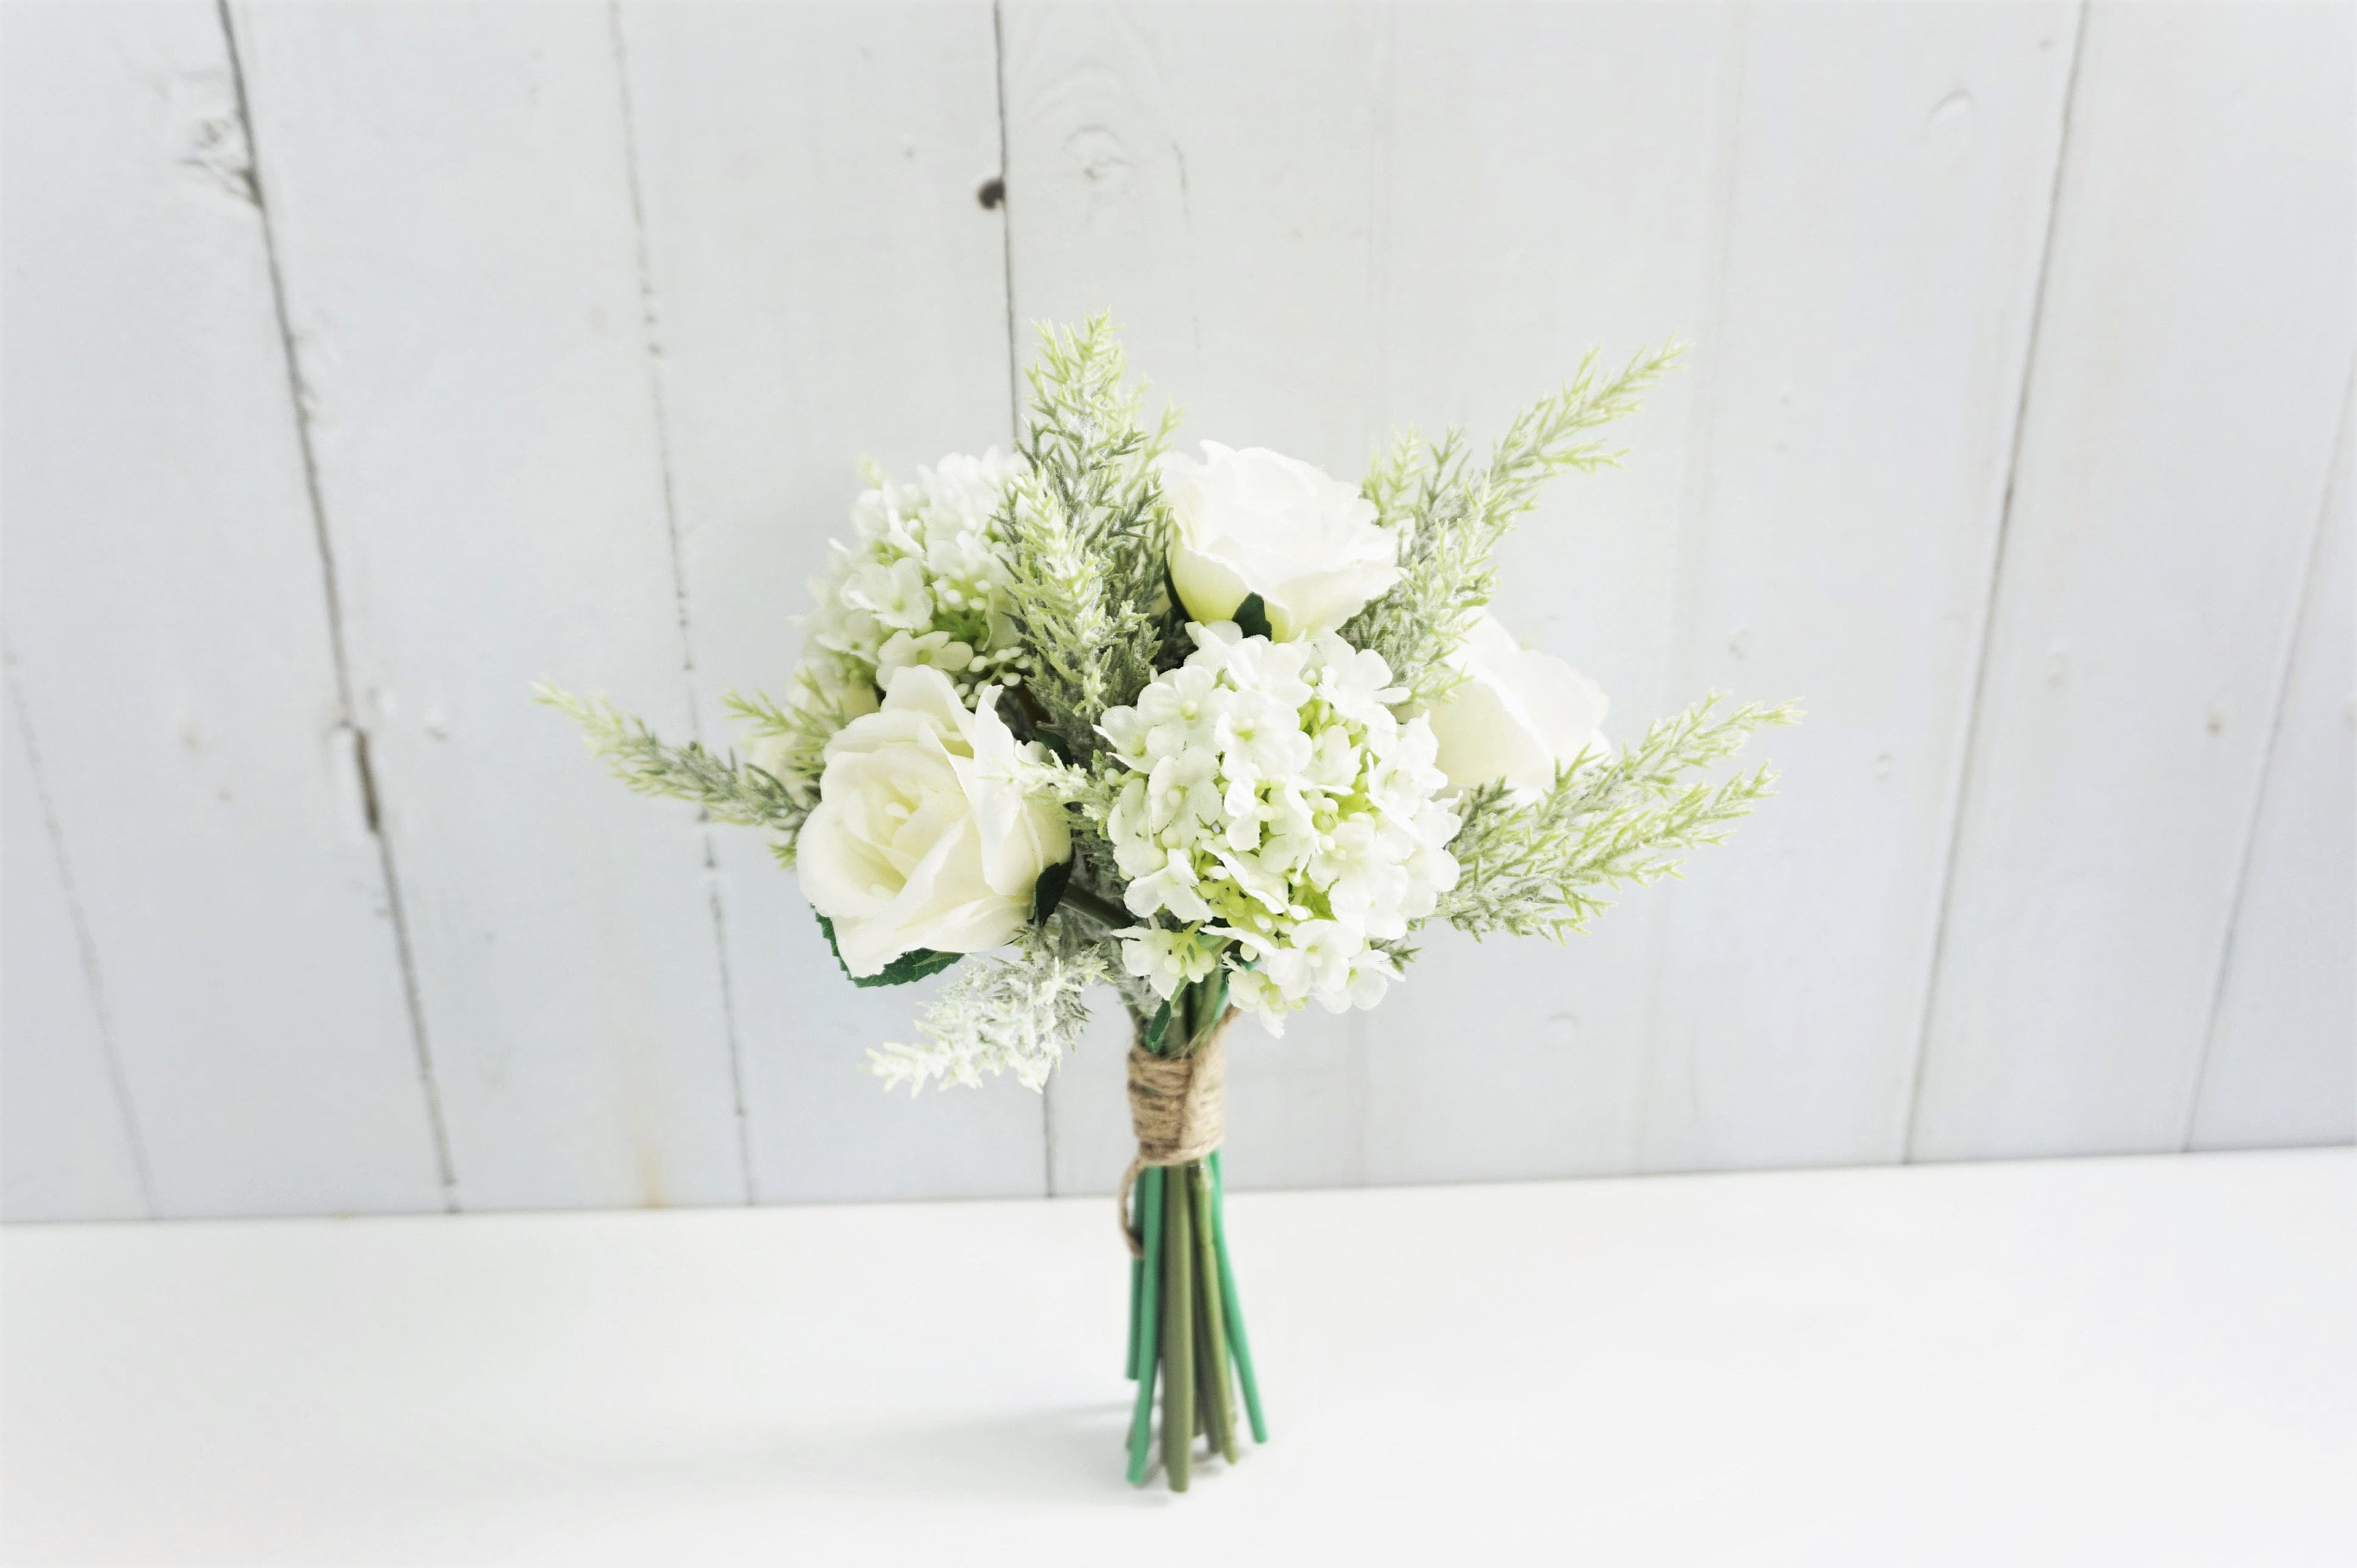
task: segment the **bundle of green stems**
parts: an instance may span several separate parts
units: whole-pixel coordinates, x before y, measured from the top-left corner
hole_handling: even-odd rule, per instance
[[[1237,1391],[1254,1444],[1266,1443],[1266,1429],[1231,1261],[1225,1226],[1221,1153],[1215,1148],[1205,1158],[1181,1165],[1146,1166],[1135,1187],[1130,1225],[1143,1250],[1132,1262],[1127,1374],[1138,1386],[1129,1439],[1129,1480],[1142,1486],[1150,1471],[1157,1386],[1161,1391],[1160,1446],[1167,1482],[1174,1492],[1189,1488],[1198,1436],[1231,1465],[1240,1457]],[[1232,1017],[1224,972],[1179,989],[1161,1016],[1139,1021],[1142,1047],[1164,1056],[1191,1056],[1208,1047]]]

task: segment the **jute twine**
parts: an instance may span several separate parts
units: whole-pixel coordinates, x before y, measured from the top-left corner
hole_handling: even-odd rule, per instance
[[[1143,1258],[1142,1242],[1130,1225],[1130,1197],[1138,1175],[1150,1166],[1181,1166],[1204,1158],[1222,1143],[1224,1135],[1224,1021],[1195,1053],[1183,1057],[1158,1056],[1134,1044],[1128,1054],[1128,1096],[1137,1152],[1121,1180],[1117,1199],[1123,1235],[1134,1257]]]

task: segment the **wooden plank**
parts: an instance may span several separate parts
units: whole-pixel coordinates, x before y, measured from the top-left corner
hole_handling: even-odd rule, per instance
[[[152,1169],[157,1213],[207,1215],[440,1208],[439,1176],[377,845],[364,820],[260,220],[253,201],[232,65],[212,6],[183,5],[12,9],[6,22],[5,483],[7,634],[19,690],[107,997],[102,1002]],[[43,898],[36,861],[20,896]],[[11,931],[21,874],[11,861]]]
[[[1347,475],[1360,471],[1383,422],[1379,338],[1368,329],[1376,286],[1372,198],[1383,164],[1375,126],[1384,99],[1388,17],[1372,7],[1105,7],[1013,5],[1003,6],[1010,280],[1019,352],[1028,356],[1031,322],[1068,322],[1105,308],[1122,324],[1134,369],[1189,408],[1185,438],[1272,446]],[[1310,1013],[1273,1043],[1252,1025],[1237,1029],[1231,1057],[1232,1176],[1238,1186],[1341,1184],[1363,1179],[1363,1070],[1357,1020]],[[1049,1090],[1056,1191],[1109,1189],[1131,1153],[1120,1058],[1125,1032],[1118,1014],[1099,1020],[1097,1043]]]
[[[1187,440],[1226,439],[1273,446],[1348,474],[1361,467],[1383,422],[1379,342],[1367,328],[1376,296],[1372,195],[1382,170],[1375,124],[1384,100],[1388,35],[1383,13],[1366,7],[1208,8],[1009,4],[1003,17],[1012,289],[1020,352],[1028,357],[1032,325],[1110,309],[1122,327],[1134,368],[1188,409]]]
[[[619,10],[697,699],[707,735],[729,732],[718,697],[733,685],[782,693],[829,537],[847,534],[858,457],[873,455],[906,478],[943,454],[1010,444],[1003,208],[985,209],[976,194],[999,164],[992,13],[984,3],[936,8],[700,7],[629,4]],[[753,1191],[765,1201],[1031,1194],[1043,1190],[1043,1102],[1011,1081],[899,1105],[864,1070],[866,1047],[910,1033],[918,992],[855,992],[820,940],[807,906],[756,834],[724,829],[716,843],[742,1063]]]
[[[1846,1164],[1902,1158],[1981,639],[2050,213],[2077,17],[2071,6],[1764,7],[1750,16],[1716,315],[1706,352],[1681,552],[1673,703],[1705,688],[1803,703],[1809,721],[1760,743],[1783,773],[1779,796],[1674,891],[1655,988],[1641,1119],[1644,1168]]]
[[[2299,630],[2274,738],[2191,1129],[2190,1146],[2204,1149],[2357,1140],[2357,555],[2351,542],[2357,411],[2344,408],[2337,460],[2308,581]]]
[[[1697,439],[1717,374],[1713,301],[1720,295],[1747,21],[1739,11],[1705,8],[1506,7],[1400,11],[1395,18],[1383,310],[1372,326],[1385,341],[1389,424],[1464,424],[1484,442],[1596,344],[1615,358],[1674,336],[1695,340],[1695,355],[1618,435],[1631,454],[1625,471],[1560,480],[1509,542],[1499,614],[1517,635],[1589,672],[1612,697],[1609,733],[1622,737],[1701,693],[1678,683],[1679,597]],[[1478,944],[1448,930],[1436,931],[1405,983],[1366,1017],[1370,1174],[1377,1180],[1430,1181],[1629,1171],[1642,1155],[1641,1111],[1655,973],[1668,898],[1636,895],[1589,933],[1563,946],[1505,939]]]
[[[588,766],[568,725],[529,703],[535,677],[611,693],[674,735],[692,725],[630,195],[621,85],[608,16],[585,7],[253,7],[233,10],[254,114],[263,192],[274,218],[360,705],[410,922],[418,988],[464,1205],[483,1208],[743,1201],[747,1189],[710,882],[692,811],[651,809]]]
[[[5,773],[0,783],[0,862],[7,869],[0,946],[0,1219],[7,1221],[146,1218],[151,1213],[137,1145],[111,1054],[81,923],[10,681],[5,693]]]
[[[2087,25],[1978,714],[1911,1147],[1918,1158],[2175,1148],[2184,1141],[2233,903],[2352,349],[2352,17],[2344,9],[2099,7]]]
[[[1630,19],[1586,12],[1438,14],[1399,58],[1442,69],[1423,117],[1402,115],[1400,137],[1433,166],[1394,196],[1428,262],[1394,259],[1394,364],[1501,403],[1534,377],[1529,341],[1574,338],[1584,319],[1673,321],[1698,340],[1677,399],[1628,432],[1639,476],[1666,464],[1670,479],[1631,521],[1574,491],[1518,537],[1501,611],[1522,631],[1604,678],[1620,735],[1710,689],[1807,700],[1816,718],[1764,746],[1792,779],[1786,794],[1677,888],[1639,897],[1564,955],[1516,943],[1472,954],[1437,940],[1405,993],[1375,1015],[1379,1170],[1399,1180],[1892,1157],[1898,1152],[1970,678],[1971,630],[1982,597],[2050,181],[2072,16],[2046,9],[1755,10],[1708,34],[1709,16]],[[1564,70],[1598,76],[1559,91]],[[1905,658],[1859,657],[1894,642]]]
[[[1723,14],[1562,8],[1518,12],[1012,7],[1006,13],[1013,269],[1018,316],[1066,317],[1106,306],[1125,324],[1138,367],[1189,406],[1187,436],[1270,445],[1351,475],[1394,424],[1466,422],[1489,431],[1562,376],[1591,340],[1628,349],[1699,317],[1710,268],[1701,224],[1711,187],[1635,189],[1638,164],[1710,165],[1727,21]],[[1231,1050],[1231,1178],[1239,1186],[1304,1186],[1503,1170],[1623,1168],[1645,993],[1610,983],[1643,962],[1652,928],[1634,910],[1595,940],[1561,952],[1436,939],[1408,981],[1373,1015],[1301,1015],[1280,1042],[1241,1027]],[[1679,438],[1689,390],[1672,385],[1632,435],[1644,459],[1632,471],[1561,489],[1515,544],[1508,609],[1521,630],[1577,658],[1640,713],[1655,703],[1665,661]],[[1128,1155],[1118,1062],[1089,1059],[1053,1091],[1059,1190],[1108,1187]],[[1448,224],[1564,210],[1640,210],[1657,248],[1604,246],[1581,229],[1491,248],[1460,242]],[[1469,1165],[1450,1104],[1488,1101],[1501,1081],[1513,1089],[1488,1115]],[[1567,995],[1587,1008],[1590,1049],[1561,1051]],[[1587,144],[1528,134],[1533,116],[1570,114]],[[1552,195],[1535,209],[1510,188],[1535,160]],[[1619,513],[1640,521],[1600,535],[1566,525]],[[1598,136],[1637,150],[1622,160],[1593,156]],[[1469,1067],[1469,1032],[1497,1076]],[[1484,999],[1478,1030],[1465,1024],[1466,997]]]
[[[1192,405],[1189,434],[1280,446],[1348,473],[1393,423],[1495,427],[1598,341],[1620,352],[1679,331],[1699,339],[1692,364],[1629,429],[1630,471],[1562,485],[1512,543],[1501,612],[1519,633],[1596,674],[1614,695],[1617,735],[1720,683],[1751,695],[1813,697],[1820,721],[1774,745],[1796,788],[1676,894],[1643,895],[1567,950],[1438,937],[1381,1010],[1267,1047],[1239,1040],[1232,1129],[1250,1184],[1249,1118],[1266,1114],[1284,1180],[1438,1180],[1771,1160],[1892,1157],[1898,1153],[2005,458],[2049,198],[2071,38],[2069,9],[1759,13],[1582,7],[1184,12],[1013,7],[1007,38],[1015,291],[1020,315],[1066,315],[1109,303],[1146,370]],[[1119,1074],[1089,1069],[1092,1125],[1107,1118]],[[1093,1187],[1120,1163],[1100,1149],[1059,1180]],[[1835,867],[1795,919],[1796,865]],[[1060,1170],[1080,1148],[1059,1114]],[[1858,657],[1894,638],[1906,657]]]

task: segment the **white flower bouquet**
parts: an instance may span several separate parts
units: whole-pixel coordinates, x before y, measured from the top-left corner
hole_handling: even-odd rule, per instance
[[[1606,376],[1592,353],[1570,382],[1522,414],[1480,462],[1459,435],[1400,438],[1356,487],[1278,453],[1203,443],[1200,458],[1168,450],[1176,417],[1147,423],[1103,318],[1044,335],[1018,453],[947,457],[906,487],[871,471],[848,545],[837,543],[785,698],[731,697],[751,740],[745,757],[666,743],[611,705],[544,689],[627,783],[772,834],[853,984],[896,985],[955,969],[916,1023],[921,1039],[870,1053],[886,1085],[973,1084],[1006,1070],[1036,1091],[1081,1035],[1092,987],[1110,986],[1134,1020],[1129,1095],[1138,1151],[1120,1197],[1132,1264],[1130,1479],[1149,1474],[1158,1384],[1162,1466],[1174,1490],[1187,1487],[1198,1437],[1228,1460],[1267,1434],[1227,1245],[1220,1156],[1226,1027],[1246,1013],[1277,1035],[1295,1011],[1373,1007],[1404,975],[1424,926],[1562,939],[1601,910],[1605,893],[1672,875],[1682,852],[1717,840],[1768,790],[1769,771],[1701,776],[1791,709],[1700,703],[1617,750],[1603,737],[1604,693],[1555,658],[1524,650],[1490,613],[1500,543],[1550,476],[1616,462],[1598,436],[1674,358],[1646,354]]]

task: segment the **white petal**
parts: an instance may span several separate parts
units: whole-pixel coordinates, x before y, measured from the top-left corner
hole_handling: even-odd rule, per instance
[[[835,920],[859,918],[882,908],[894,890],[889,875],[869,848],[843,830],[840,806],[822,800],[806,821],[797,841],[796,871],[802,892],[815,910]],[[879,881],[887,885],[882,896],[875,891]]]
[[[1173,545],[1169,564],[1172,581],[1190,619],[1205,624],[1232,620],[1242,603],[1252,591],[1242,570],[1211,547],[1198,548],[1182,542]]]

